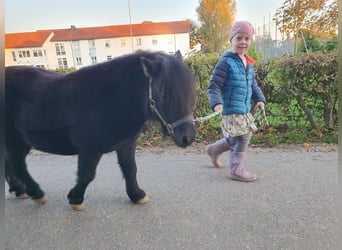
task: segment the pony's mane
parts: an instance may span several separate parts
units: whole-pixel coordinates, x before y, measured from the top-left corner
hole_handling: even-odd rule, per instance
[[[184,63],[175,57],[165,54],[161,54],[164,58],[162,65],[162,74],[164,74],[164,79],[166,79],[160,87],[160,91],[162,100],[164,100],[173,108],[181,109],[183,113],[184,112],[190,112],[189,108],[195,108],[191,106],[194,102],[195,95],[194,88],[195,90],[193,75]],[[183,81],[179,81],[180,78]]]

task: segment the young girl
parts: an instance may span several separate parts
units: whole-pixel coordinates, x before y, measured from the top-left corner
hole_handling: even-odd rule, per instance
[[[225,52],[220,60],[215,67],[210,80],[208,88],[208,97],[210,106],[214,111],[222,113],[222,130],[225,138],[219,140],[214,143],[207,146],[205,150],[211,158],[212,162],[217,168],[221,167],[221,163],[218,158],[225,151],[231,150],[230,159],[230,173],[229,178],[233,180],[248,182],[253,181],[257,179],[257,175],[246,170],[244,163],[246,156],[247,149],[252,133],[256,129],[251,112],[252,107],[251,98],[254,104],[254,108],[263,107],[266,102],[264,95],[256,82],[254,68],[255,60],[246,54],[250,47],[254,32],[253,26],[248,21],[238,21],[233,24],[229,38],[231,45],[231,51]]]

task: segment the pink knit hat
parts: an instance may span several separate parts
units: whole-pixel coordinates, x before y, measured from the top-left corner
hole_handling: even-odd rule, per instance
[[[244,33],[248,34],[249,37],[252,38],[254,34],[254,30],[253,25],[246,21],[236,21],[231,28],[231,32],[229,38],[230,41],[237,33]]]

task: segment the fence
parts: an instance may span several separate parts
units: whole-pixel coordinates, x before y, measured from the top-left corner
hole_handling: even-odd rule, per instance
[[[275,21],[271,20],[269,22],[265,22],[262,26],[255,25],[255,41],[254,43],[256,52],[261,53],[262,57],[261,59],[265,61],[273,57],[279,57],[285,55],[292,55],[294,52],[294,42],[292,38],[285,37],[278,29],[277,25],[276,25]]]

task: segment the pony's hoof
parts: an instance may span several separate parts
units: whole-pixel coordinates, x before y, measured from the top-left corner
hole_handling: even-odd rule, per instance
[[[47,199],[46,199],[44,197],[37,199],[33,199],[33,201],[39,204],[45,204],[47,201]]]
[[[137,201],[137,204],[144,204],[148,203],[150,199],[149,198],[149,197],[145,195],[145,197]]]
[[[16,197],[19,199],[27,199],[29,196],[25,193],[23,193],[19,195]]]
[[[71,204],[71,206],[74,210],[79,211],[81,211],[85,209],[85,205],[82,203],[80,204]]]

